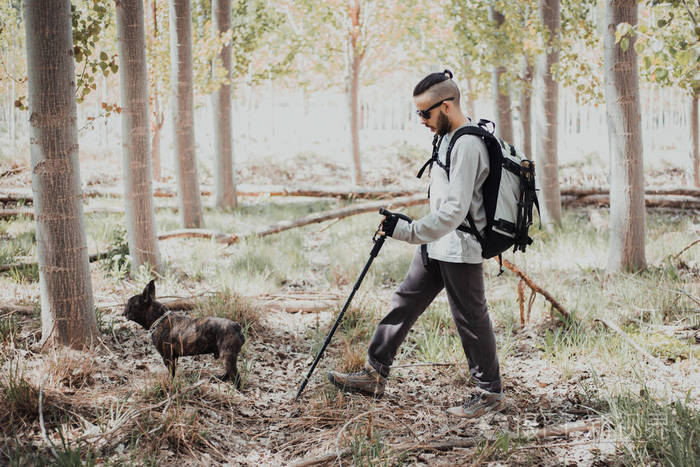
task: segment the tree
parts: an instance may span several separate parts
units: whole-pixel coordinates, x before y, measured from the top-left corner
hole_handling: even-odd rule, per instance
[[[347,94],[351,149],[353,168],[352,175],[353,183],[360,184],[363,180],[360,154],[359,95],[363,84],[382,74],[386,74],[408,64],[414,56],[411,50],[416,44],[406,45],[416,31],[415,21],[425,7],[413,1],[383,0],[305,0],[287,3],[287,10],[296,27],[298,36],[305,38],[310,70],[323,76],[325,87],[342,84]]]
[[[184,228],[198,228],[203,227],[203,216],[195,153],[194,129],[192,20],[189,0],[170,0],[170,19],[171,85],[174,103],[173,108],[173,126],[175,133],[175,148],[178,186],[178,202],[182,221]]]
[[[71,30],[71,5],[69,0],[24,0],[28,78],[28,92],[32,178],[41,297],[42,340],[79,348],[90,345],[97,335],[83,214],[78,156],[77,113],[75,96],[74,51]]]
[[[231,44],[223,44],[219,58],[226,73],[225,77],[226,81],[214,92],[213,96],[215,140],[216,176],[216,206],[222,208],[229,208],[236,207],[237,203],[236,189],[233,164],[231,106]],[[231,27],[231,0],[212,0],[212,11],[214,34],[218,35],[226,33]]]
[[[116,5],[116,14],[118,35],[117,39],[121,66],[120,74],[122,109],[122,129],[123,167],[127,228],[130,254],[134,266],[149,265],[157,270],[161,270],[160,257],[157,241],[152,191],[152,179],[149,131],[148,88],[145,47],[144,13],[143,0],[117,0]]]
[[[545,224],[561,224],[561,198],[558,177],[557,137],[558,127],[558,84],[554,77],[552,67],[559,61],[560,7],[559,0],[540,0],[540,18],[544,29],[543,33],[545,48],[544,56],[541,61],[541,66],[538,74],[541,82],[541,89],[540,98],[536,104],[536,148],[538,171],[540,181],[540,205],[542,209],[542,219]]]
[[[645,268],[645,215],[642,143],[637,62],[637,54],[634,46],[635,36],[625,37],[625,41],[616,41],[616,32],[619,24],[635,25],[637,21],[637,0],[605,0],[605,20],[604,49],[606,110],[609,133],[610,161],[610,238],[608,258],[608,271],[636,271]]]
[[[686,91],[689,98],[691,156],[694,185],[700,187],[700,151],[698,137],[698,97],[700,93],[700,69],[697,64],[700,57],[700,27],[697,23],[700,13],[700,4],[694,2],[667,0],[650,0],[651,12],[648,21],[642,21],[635,27],[626,23],[621,23],[616,30],[616,40],[628,45],[630,35],[634,33],[637,38],[635,48],[642,58],[641,65],[641,75],[648,81],[661,86],[676,86]]]
[[[505,78],[506,68],[504,63],[509,58],[503,56],[501,45],[507,41],[504,32],[505,17],[501,12],[497,10],[490,4],[488,8],[491,27],[495,29],[494,34],[496,40],[492,41],[494,62],[492,73],[492,87],[494,99],[494,114],[496,118],[496,134],[501,138],[512,143],[513,139],[512,117],[510,91],[507,86]]]

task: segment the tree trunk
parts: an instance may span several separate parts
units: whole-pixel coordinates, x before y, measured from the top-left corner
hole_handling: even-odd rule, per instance
[[[512,143],[513,139],[512,117],[510,93],[502,77],[506,72],[506,67],[501,63],[495,63],[492,74],[492,87],[494,98],[494,114],[496,121],[496,127],[495,132],[500,138]],[[489,19],[494,22],[498,30],[502,26],[505,20],[503,14],[493,8],[493,6],[489,6]]]
[[[466,105],[466,109],[469,117],[474,120],[476,117],[475,106],[475,102],[474,88],[471,76],[469,72],[465,78],[466,86],[466,92],[464,96]]]
[[[696,92],[692,97],[691,101],[690,114],[691,144],[691,155],[693,166],[693,178],[695,187],[700,187],[700,149],[698,128],[699,124],[698,111],[698,95]]]
[[[173,98],[173,124],[177,174],[179,189],[179,201],[181,219],[184,227],[189,228],[199,228],[203,226],[203,218],[195,154],[193,111],[193,81],[192,32],[190,0],[170,0],[170,41],[171,63],[171,78]]]
[[[158,181],[162,180],[162,171],[160,149],[160,136],[164,121],[164,117],[163,112],[160,108],[159,91],[157,84],[155,87],[153,99],[154,103],[154,107],[151,118],[151,124],[152,136],[151,147],[152,175],[154,180]]]
[[[524,64],[523,77],[522,75],[523,83],[520,99],[520,105],[521,121],[523,137],[522,150],[524,155],[528,158],[532,158],[532,112],[531,108],[532,96],[533,66],[530,60],[526,57]]]
[[[551,68],[559,60],[558,43],[560,32],[560,7],[559,0],[540,0],[539,9],[540,17],[548,36],[547,51],[542,61],[542,68],[539,74],[542,81],[540,97],[537,103],[536,134],[536,149],[540,191],[539,197],[543,223],[561,225],[561,199],[558,176],[557,134],[558,130],[558,83],[554,80]]]
[[[75,80],[71,23],[71,5],[69,0],[24,0],[24,11],[26,36],[31,159],[38,263],[39,267],[41,302],[42,341],[79,348],[91,345],[97,336],[81,195],[78,153],[77,112],[75,97]]]
[[[162,180],[162,174],[160,150],[160,133],[164,123],[164,112],[160,106],[160,99],[159,97],[160,91],[157,80],[155,82],[152,99],[153,99],[153,106],[151,118],[151,129],[152,135],[151,150],[152,172],[153,180],[158,181]],[[152,34],[152,39],[156,42],[158,35],[157,6],[157,0],[151,0],[151,14],[153,23]]]
[[[231,127],[232,123],[231,106],[231,44],[223,46],[220,56],[225,69],[227,82],[221,85],[218,90],[213,93],[213,109],[216,161],[216,206],[220,208],[232,208],[237,206],[237,200],[233,162],[232,137]],[[231,28],[231,0],[212,0],[213,33],[216,34],[224,32]]]
[[[122,109],[121,115],[122,123],[123,169],[125,197],[126,219],[130,254],[133,266],[137,268],[142,265],[147,264],[159,271],[161,270],[160,255],[158,249],[152,191],[152,180],[149,130],[148,88],[143,0],[116,0],[117,39],[120,62],[119,72]]]
[[[622,52],[621,43],[615,44],[615,33],[617,25],[624,22],[637,25],[637,0],[605,0],[606,27],[604,41],[605,91],[607,120],[609,131],[610,163],[610,240],[608,258],[608,272],[635,271],[645,268],[645,216],[643,163],[637,63],[637,54],[634,48],[635,37],[631,36],[628,49]]]
[[[349,101],[349,108],[351,139],[351,148],[354,168],[353,175],[353,183],[359,185],[363,183],[360,155],[359,116],[359,79],[362,54],[359,50],[360,28],[360,5],[359,0],[349,0],[348,7],[348,11],[352,27],[349,33],[349,91],[348,95]]]

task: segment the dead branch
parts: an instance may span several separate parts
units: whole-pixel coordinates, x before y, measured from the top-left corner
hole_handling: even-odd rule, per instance
[[[194,238],[215,239],[217,242],[222,243],[229,244],[237,242],[240,239],[234,234],[224,234],[209,230],[201,229],[180,229],[182,230],[171,231],[158,235],[158,240],[164,240],[174,238]]]
[[[38,266],[38,262],[33,262],[29,263],[20,263],[8,264],[0,265],[0,273],[9,271],[13,269],[20,270]],[[90,263],[104,259],[112,256],[121,252],[121,249],[114,249],[106,252],[93,254],[88,257]]]
[[[530,438],[543,438],[553,436],[565,436],[571,433],[588,431],[600,428],[604,422],[602,419],[596,419],[594,420],[568,423],[556,426],[546,427],[535,430],[526,436]]]
[[[685,247],[672,257],[674,258],[672,259],[676,259],[679,257],[686,251],[695,245],[699,243],[700,243],[700,238],[698,238]]]
[[[104,206],[96,206],[94,207],[87,207],[83,209],[84,214],[88,215],[93,214],[125,214],[125,209],[116,207]],[[34,208],[17,208],[15,209],[8,209],[0,210],[0,219],[4,219],[19,216],[26,216],[32,218],[34,217]],[[155,206],[154,210],[177,210],[177,206]]]
[[[403,207],[424,204],[428,201],[424,195],[415,195],[384,201],[377,201],[348,206],[338,209],[314,213],[295,220],[279,222],[261,231],[255,232],[240,236],[233,234],[225,234],[199,229],[185,229],[172,232],[167,232],[158,236],[159,240],[163,240],[176,237],[185,238],[193,237],[214,239],[220,243],[230,244],[251,238],[259,238],[295,228],[334,219],[339,219],[368,212],[377,211],[381,207]]]
[[[558,311],[566,318],[570,318],[570,314],[564,308],[551,294],[533,282],[531,278],[513,264],[503,257],[502,261],[504,266],[516,274],[532,289],[533,293],[536,292],[540,294]],[[531,308],[533,297],[535,296],[531,296],[530,303]],[[520,292],[519,294],[519,300],[521,297]],[[523,306],[521,302],[521,310]],[[522,298],[525,298],[523,293]],[[529,315],[529,309],[528,311],[528,317]]]
[[[388,445],[389,449],[403,453],[411,451],[445,451],[457,448],[470,448],[476,446],[477,443],[487,439],[467,438],[456,438],[442,441],[431,442],[427,443],[411,442]],[[306,459],[290,465],[294,467],[305,467],[330,462],[334,460],[348,456],[353,452],[349,447],[342,450],[325,454],[317,457]]]
[[[0,304],[0,313],[3,313],[3,317],[16,313],[27,314],[32,314],[34,310],[34,306],[29,306],[8,304],[4,305]]]
[[[594,320],[601,323],[618,334],[631,346],[636,350],[649,361],[657,366],[661,368],[666,368],[663,362],[649,353],[638,344],[627,334],[615,324],[602,318],[597,318]]]

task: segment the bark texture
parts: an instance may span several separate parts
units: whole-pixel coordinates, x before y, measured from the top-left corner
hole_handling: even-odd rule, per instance
[[[120,63],[120,78],[123,160],[124,193],[129,249],[133,267],[148,264],[157,270],[161,269],[160,255],[158,249],[153,200],[149,124],[148,87],[145,46],[145,36],[143,0],[116,0],[117,39]]]
[[[351,26],[349,33],[349,45],[348,52],[349,56],[348,97],[351,138],[351,147],[353,163],[353,184],[360,185],[363,181],[360,156],[359,115],[359,82],[360,70],[363,54],[360,50],[360,0],[348,0],[348,13],[350,18]]]
[[[691,155],[693,166],[693,181],[695,187],[700,187],[700,146],[698,129],[699,131],[698,98],[698,94],[694,94],[691,99],[690,118],[691,122],[690,126],[691,132]]]
[[[24,0],[24,12],[27,46],[28,87],[32,181],[34,199],[37,251],[40,278],[42,341],[79,348],[91,345],[97,336],[81,195],[78,152],[77,113],[75,98],[75,81],[71,24],[71,5],[69,0]]]
[[[637,25],[637,0],[605,0],[605,16],[604,53],[606,110],[609,133],[610,161],[610,238],[608,258],[608,272],[641,270],[645,267],[645,213],[642,142],[637,61],[637,54],[634,48],[635,37],[631,37],[628,49],[623,51],[620,43],[615,44],[615,30],[619,23],[626,22],[633,25]]]
[[[522,151],[527,158],[533,158],[532,147],[532,84],[534,72],[532,63],[527,58],[524,63],[522,79],[523,81],[523,89],[520,98],[520,109],[522,130],[523,136]]]
[[[539,7],[540,18],[547,32],[547,47],[539,74],[541,82],[541,90],[538,102],[536,125],[536,142],[537,166],[540,192],[539,197],[543,223],[561,225],[561,199],[558,176],[558,137],[558,84],[554,79],[551,69],[553,65],[559,61],[558,45],[560,32],[560,5],[559,0],[540,0]]]
[[[221,85],[213,96],[215,149],[216,153],[216,206],[220,208],[232,208],[237,206],[237,202],[232,142],[231,87],[231,44],[224,46],[220,54],[222,64],[226,71],[227,82]],[[231,27],[231,0],[212,0],[212,13],[214,34],[225,32]]]
[[[504,82],[503,76],[506,72],[506,68],[504,64],[500,63],[496,63],[492,72],[492,87],[494,98],[494,113],[496,120],[496,127],[495,131],[496,135],[505,140],[512,143],[513,137],[511,102],[510,95],[507,86]],[[497,28],[501,27],[505,20],[504,15],[489,5],[489,19],[494,22]],[[495,51],[495,56],[498,56],[498,51]]]
[[[173,123],[177,174],[179,189],[179,195],[178,199],[183,226],[187,228],[199,228],[203,226],[203,218],[195,154],[194,126],[193,117],[193,89],[192,24],[190,0],[170,0],[170,30],[171,76],[173,99]]]

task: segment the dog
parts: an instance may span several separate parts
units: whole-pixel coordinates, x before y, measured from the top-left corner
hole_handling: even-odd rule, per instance
[[[212,353],[217,360],[220,356],[224,360],[225,374],[216,377],[224,381],[232,381],[240,390],[240,379],[237,369],[237,357],[245,341],[240,324],[225,318],[212,317],[196,319],[173,314],[162,304],[156,301],[155,284],[152,279],[141,293],[128,299],[123,315],[129,320],[136,322],[149,331],[152,341],[174,379],[178,357]]]

